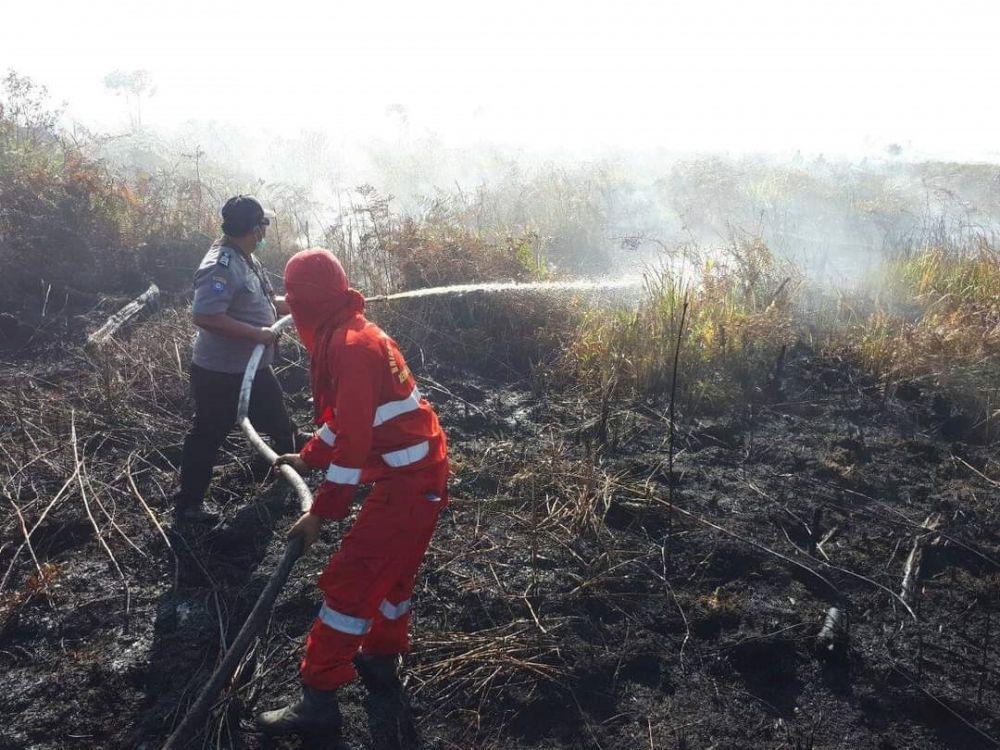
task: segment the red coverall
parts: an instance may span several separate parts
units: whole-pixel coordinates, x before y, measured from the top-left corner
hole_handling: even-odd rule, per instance
[[[287,298],[300,333],[312,355],[313,393],[319,430],[299,454],[308,466],[327,470],[310,512],[332,520],[346,517],[358,483],[375,482],[354,524],[318,581],[326,599],[308,637],[301,672],[304,685],[330,691],[356,678],[352,660],[359,649],[370,655],[405,653],[409,647],[410,602],[415,576],[431,539],[440,510],[447,505],[447,440],[429,403],[422,397],[396,343],[362,315],[363,299],[351,289],[350,303],[330,314],[338,299],[329,290],[347,286],[340,263],[326,250],[306,250],[291,259],[285,271]]]

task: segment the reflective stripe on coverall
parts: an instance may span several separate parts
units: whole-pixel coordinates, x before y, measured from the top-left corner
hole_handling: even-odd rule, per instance
[[[337,520],[346,517],[358,483],[374,483],[353,526],[318,581],[325,600],[308,636],[301,672],[304,685],[325,691],[334,689],[356,677],[352,660],[359,649],[370,655],[403,653],[409,649],[410,600],[416,574],[430,541],[441,509],[448,504],[447,484],[448,472],[446,439],[433,409],[420,393],[396,342],[363,316],[363,301],[354,290],[347,290],[342,267],[328,251],[306,250],[291,259],[284,273],[288,299],[296,325],[313,358],[313,391],[320,428],[299,455],[309,466],[327,471],[310,513]],[[352,308],[330,313],[339,293],[351,292]]]
[[[365,501],[356,521],[319,579],[325,600],[308,636],[305,655],[301,663],[301,673],[304,684],[317,689],[332,690],[355,678],[352,660],[358,650],[371,655],[406,653],[409,649],[410,600],[416,575],[432,536],[440,510],[447,502],[447,463],[440,464],[412,475],[401,474],[377,482]]]

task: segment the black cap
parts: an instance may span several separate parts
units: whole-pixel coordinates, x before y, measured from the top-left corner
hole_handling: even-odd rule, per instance
[[[270,223],[260,202],[248,195],[238,195],[227,200],[221,210],[223,232],[230,237],[241,237],[245,235],[258,225],[266,225]]]

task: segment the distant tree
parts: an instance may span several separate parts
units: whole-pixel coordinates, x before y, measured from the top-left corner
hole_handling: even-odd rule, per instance
[[[903,150],[902,146],[897,143],[891,143],[886,149],[887,154],[893,157],[897,157],[901,155]]]
[[[136,70],[128,72],[116,70],[106,75],[104,81],[105,87],[117,95],[125,97],[131,126],[134,132],[142,129],[142,97],[152,97],[156,92],[151,73],[146,70]]]
[[[0,83],[0,143],[14,142],[26,139],[34,144],[42,134],[51,134],[62,110],[49,108],[47,89],[25,76],[22,76],[10,69]]]

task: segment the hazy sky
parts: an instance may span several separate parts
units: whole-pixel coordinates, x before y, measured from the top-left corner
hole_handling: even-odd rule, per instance
[[[12,68],[45,84],[79,121],[106,129],[122,129],[127,121],[124,102],[106,91],[102,80],[111,69],[149,69],[159,89],[144,109],[145,123],[169,129],[191,119],[228,121],[278,132],[323,129],[337,142],[431,132],[456,145],[488,141],[542,148],[708,150],[876,154],[895,141],[912,154],[1000,161],[997,85],[1000,63],[998,0],[701,0],[680,2],[523,0],[296,2],[173,0],[158,3],[40,0],[6,4],[0,30],[0,70]]]

